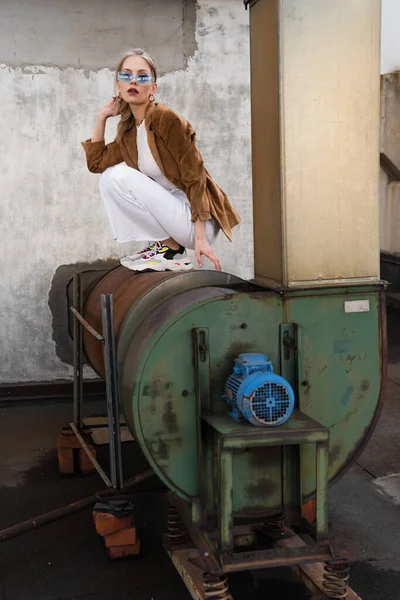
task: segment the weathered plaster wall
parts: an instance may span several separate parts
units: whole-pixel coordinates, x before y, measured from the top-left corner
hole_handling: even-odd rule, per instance
[[[112,95],[112,66],[120,52],[128,47],[143,46],[153,52],[161,67],[159,99],[182,113],[195,125],[201,149],[210,172],[228,193],[243,218],[232,245],[221,238],[216,245],[225,270],[249,278],[253,270],[249,91],[248,14],[237,0],[198,1],[196,11],[192,0],[116,0],[111,3],[101,0],[86,2],[63,0],[54,3],[49,0],[6,0],[2,5],[0,21],[0,95],[3,104],[0,111],[2,183],[0,209],[2,232],[0,239],[0,383],[71,378],[71,367],[58,358],[53,335],[49,295],[54,274],[61,266],[117,258],[136,249],[134,244],[117,245],[113,241],[97,189],[98,177],[86,171],[80,140],[90,136],[96,110]],[[106,138],[113,138],[115,124],[110,123]],[[60,303],[66,301],[60,291]]]
[[[195,25],[196,13],[194,0],[112,0],[35,0],[2,0],[0,15],[0,54],[2,62],[15,66],[33,65],[82,68],[86,71],[102,68],[113,68],[120,53],[126,48],[145,47],[148,52],[160,54],[162,70],[167,71],[183,68],[195,49]]]
[[[396,166],[400,169],[400,38],[399,33],[400,11],[400,4],[398,0],[382,0],[382,25],[381,78],[381,151],[386,153]],[[380,203],[380,222],[381,250],[391,253],[400,253],[400,185],[396,182],[390,183],[386,174],[381,168]]]
[[[400,169],[400,71],[381,76],[381,151],[385,153],[396,166]],[[385,172],[381,168],[380,203],[380,216],[381,250],[391,253],[400,253],[400,184],[396,182],[390,182]]]

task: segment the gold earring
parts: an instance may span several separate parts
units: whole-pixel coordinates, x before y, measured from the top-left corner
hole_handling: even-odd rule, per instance
[[[149,95],[149,99],[152,103],[155,99],[155,97],[153,93],[152,93]]]

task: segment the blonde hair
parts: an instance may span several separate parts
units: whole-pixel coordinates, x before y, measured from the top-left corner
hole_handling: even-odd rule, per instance
[[[124,133],[133,127],[135,121],[130,106],[120,97],[118,97],[118,113],[121,117],[117,129],[117,140],[120,141]],[[116,67],[114,83],[116,92],[118,92],[117,85],[117,73],[122,70],[123,63],[129,56],[141,56],[146,61],[149,67],[156,83],[157,79],[157,67],[154,59],[140,48],[138,48],[127,51],[122,57]]]

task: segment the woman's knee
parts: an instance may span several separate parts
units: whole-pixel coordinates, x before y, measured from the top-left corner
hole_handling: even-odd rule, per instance
[[[126,174],[126,169],[131,169],[125,163],[121,163],[114,166],[108,168],[101,174],[99,184],[99,188],[101,193],[114,189],[118,187],[119,190]]]
[[[124,163],[120,163],[111,167],[110,167],[103,172],[100,178],[99,186],[101,191],[103,190],[117,187],[119,190],[124,189],[130,189],[138,187],[143,183],[141,179],[146,177],[140,172]]]

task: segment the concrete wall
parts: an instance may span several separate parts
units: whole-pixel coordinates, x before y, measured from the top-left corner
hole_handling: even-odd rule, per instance
[[[381,151],[385,153],[396,166],[400,169],[400,71],[381,76]],[[400,183],[395,181],[390,182],[385,172],[381,168],[380,203],[380,228],[381,250],[390,253],[400,253]]]
[[[399,33],[400,15],[400,4],[399,0],[382,0],[382,43],[381,66],[381,74],[389,73],[396,70],[400,70],[400,37]]]
[[[57,274],[73,269],[76,264],[115,259],[137,248],[134,244],[117,245],[113,241],[97,189],[99,177],[87,172],[80,141],[90,136],[96,112],[112,95],[112,67],[121,51],[133,46],[143,46],[155,55],[161,69],[158,98],[186,116],[195,126],[208,169],[229,195],[244,221],[236,231],[233,246],[221,238],[216,245],[225,270],[247,278],[253,273],[250,137],[248,15],[238,0],[197,1],[191,0],[120,0],[108,1],[48,0],[3,0],[0,16],[0,95],[2,99],[0,161],[2,172],[0,259],[1,280],[0,285],[0,383],[63,379],[71,377],[71,366],[61,358],[59,328],[64,327],[53,315],[58,312],[58,319],[64,319],[65,293]],[[109,125],[107,138],[112,139],[116,123]],[[93,376],[88,368],[85,376]]]
[[[399,33],[400,15],[400,4],[398,0],[382,0],[382,25],[381,80],[381,149],[400,169],[400,37]],[[400,253],[400,183],[389,181],[387,176],[381,168],[380,205],[380,222],[381,250],[394,254]]]

